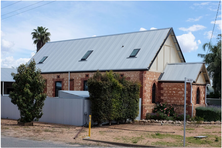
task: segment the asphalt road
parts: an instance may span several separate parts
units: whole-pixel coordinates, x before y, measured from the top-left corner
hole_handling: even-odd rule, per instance
[[[1,147],[83,147],[83,145],[75,144],[70,145],[68,144],[59,143],[48,141],[37,141],[24,139],[9,137],[1,136]]]

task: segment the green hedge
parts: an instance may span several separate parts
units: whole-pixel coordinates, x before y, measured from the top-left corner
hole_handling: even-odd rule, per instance
[[[209,106],[211,107],[197,107],[196,110],[196,116],[201,117],[206,121],[221,121],[221,109],[217,107]]]
[[[112,71],[101,74],[98,70],[91,79],[90,77],[87,82],[88,84],[88,88],[90,95],[91,106],[92,120],[100,124],[101,123],[108,120],[111,124],[111,121],[115,120],[116,121],[122,121],[127,119],[131,119],[132,121],[138,116],[139,110],[139,100],[140,84],[136,82],[127,81],[125,77],[120,77],[120,75],[112,72]]]

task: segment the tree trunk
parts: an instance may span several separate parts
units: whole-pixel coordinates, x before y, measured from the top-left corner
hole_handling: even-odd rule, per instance
[[[111,121],[109,121],[109,126],[111,126]]]

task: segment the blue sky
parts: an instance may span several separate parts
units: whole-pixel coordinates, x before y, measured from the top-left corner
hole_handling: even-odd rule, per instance
[[[210,37],[218,6],[218,1],[155,1],[143,1],[139,2],[135,1],[126,1],[122,2],[118,1],[111,1],[107,2],[101,1],[80,2],[76,1],[57,1],[49,3],[51,1],[23,1],[15,3],[17,1],[1,1],[1,67],[18,67],[21,63],[25,63],[36,53],[36,45],[33,44],[31,33],[38,26],[46,27],[51,34],[51,41],[55,41],[96,36],[113,34],[130,32],[154,29],[173,27],[183,53],[187,62],[202,62],[201,58],[196,55],[199,53],[205,53],[202,48],[202,45],[210,41]],[[212,43],[217,43],[216,35],[221,33],[221,6],[220,9],[214,31],[214,35],[212,39]]]

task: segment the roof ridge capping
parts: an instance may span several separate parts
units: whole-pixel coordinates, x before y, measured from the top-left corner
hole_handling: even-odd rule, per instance
[[[110,36],[121,35],[126,34],[137,33],[142,32],[140,33],[145,32],[153,31],[164,30],[169,29],[170,30],[174,28],[172,27],[168,27],[168,28],[154,29],[150,30],[138,31],[131,32],[123,33],[112,34],[108,35],[104,35],[92,37],[87,37],[72,39],[62,40],[56,41],[48,42],[45,44],[52,43],[60,42],[69,41],[78,40],[85,39],[96,38]]]

